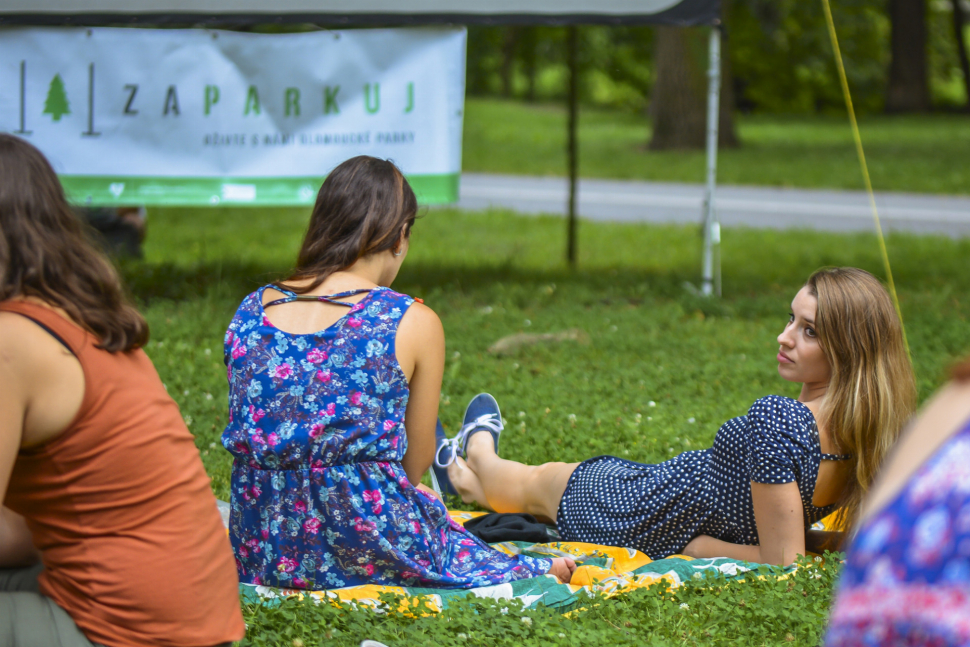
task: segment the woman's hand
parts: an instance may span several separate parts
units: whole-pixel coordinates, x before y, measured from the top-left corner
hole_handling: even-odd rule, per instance
[[[570,557],[562,557],[560,558],[554,558],[549,573],[554,575],[563,583],[569,583],[577,568],[575,561]]]

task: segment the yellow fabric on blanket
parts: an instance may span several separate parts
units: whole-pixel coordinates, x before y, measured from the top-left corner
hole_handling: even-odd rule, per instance
[[[577,560],[606,559],[609,567],[589,565],[579,566],[568,584],[578,588],[591,586],[609,595],[631,586],[637,588],[647,586],[663,578],[650,576],[623,577],[636,569],[651,563],[651,559],[641,552],[631,549],[578,542],[557,542],[550,544],[533,546],[530,552],[545,554],[551,557],[559,557],[570,556]],[[450,517],[462,525],[471,519],[488,514],[483,512],[449,511]],[[518,548],[509,542],[492,545],[497,549],[508,554],[515,554]]]

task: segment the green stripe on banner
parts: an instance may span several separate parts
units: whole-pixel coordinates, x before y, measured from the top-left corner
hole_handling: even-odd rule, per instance
[[[200,178],[97,176],[61,175],[60,179],[70,200],[79,205],[104,206],[138,205],[155,206],[212,206],[221,205],[244,206],[296,206],[313,204],[322,179],[318,176],[312,177],[265,178]],[[459,173],[428,175],[408,175],[408,180],[415,192],[420,204],[444,204],[458,201]]]

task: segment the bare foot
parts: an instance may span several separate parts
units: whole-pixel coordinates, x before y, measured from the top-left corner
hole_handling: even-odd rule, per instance
[[[566,557],[554,558],[552,566],[548,572],[556,576],[562,583],[568,583],[571,579],[572,575],[576,570],[577,567],[575,562],[572,558]]]

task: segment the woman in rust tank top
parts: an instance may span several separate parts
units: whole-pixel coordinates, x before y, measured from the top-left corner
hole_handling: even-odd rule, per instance
[[[120,281],[110,263],[87,242],[66,201],[62,187],[47,160],[33,146],[13,136],[0,133],[0,502],[0,646],[136,645],[211,646],[241,639],[244,634],[233,555],[192,437],[142,347],[148,339],[147,323],[123,297]]]

